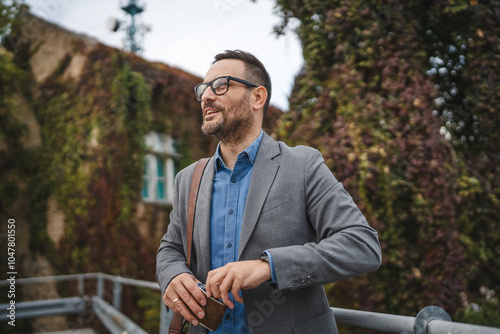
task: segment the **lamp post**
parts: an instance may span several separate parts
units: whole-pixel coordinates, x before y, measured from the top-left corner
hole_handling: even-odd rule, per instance
[[[135,16],[145,11],[145,7],[138,4],[136,0],[129,0],[129,2],[120,8],[127,13],[131,17],[131,21],[129,25],[121,28],[126,31],[126,38],[124,42],[125,46],[125,49],[133,53],[137,53],[142,50],[142,48],[138,40],[139,36],[143,36],[145,32],[150,31],[150,27],[142,24],[137,24]],[[111,31],[115,32],[119,30],[124,22],[117,20],[119,19],[111,18],[108,21],[108,27]]]

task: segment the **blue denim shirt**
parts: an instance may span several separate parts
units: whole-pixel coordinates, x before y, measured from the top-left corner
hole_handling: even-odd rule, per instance
[[[223,266],[228,263],[237,261],[242,224],[247,196],[256,155],[263,136],[262,130],[259,137],[246,149],[239,154],[233,170],[227,168],[220,155],[220,143],[217,148],[215,159],[215,174],[213,186],[211,213],[211,269],[215,269]],[[221,324],[214,333],[249,333],[244,305],[235,301],[230,293],[230,298],[235,305],[234,311],[228,308]]]

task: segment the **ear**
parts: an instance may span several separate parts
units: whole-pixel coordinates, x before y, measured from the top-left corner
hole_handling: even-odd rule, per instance
[[[252,93],[252,106],[255,111],[260,110],[262,110],[268,97],[267,90],[262,86],[259,87],[254,89]]]

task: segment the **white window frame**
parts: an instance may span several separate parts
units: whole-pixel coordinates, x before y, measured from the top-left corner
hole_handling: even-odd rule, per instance
[[[144,188],[141,189],[141,197],[144,202],[152,203],[171,204],[173,199],[174,171],[174,162],[173,158],[177,156],[175,151],[173,139],[163,134],[157,133],[150,133],[144,137],[149,153],[145,155],[145,160],[147,163],[147,169],[146,174],[142,173],[142,181],[147,180],[147,197],[142,196]],[[158,174],[157,161],[159,158],[164,160],[164,176],[159,178]],[[163,181],[164,187],[164,198],[158,198],[157,187],[159,181]]]

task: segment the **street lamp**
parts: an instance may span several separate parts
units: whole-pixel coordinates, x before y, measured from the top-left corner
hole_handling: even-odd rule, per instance
[[[140,43],[139,38],[144,36],[145,33],[150,31],[152,29],[150,27],[143,24],[137,23],[135,16],[145,11],[145,7],[138,4],[136,0],[129,0],[129,2],[121,6],[121,9],[127,13],[131,18],[131,23],[127,26],[121,26],[126,23],[115,18],[109,18],[107,24],[109,30],[115,32],[121,29],[126,31],[126,37],[124,41],[124,48],[129,51],[133,53],[137,53],[142,50]]]

